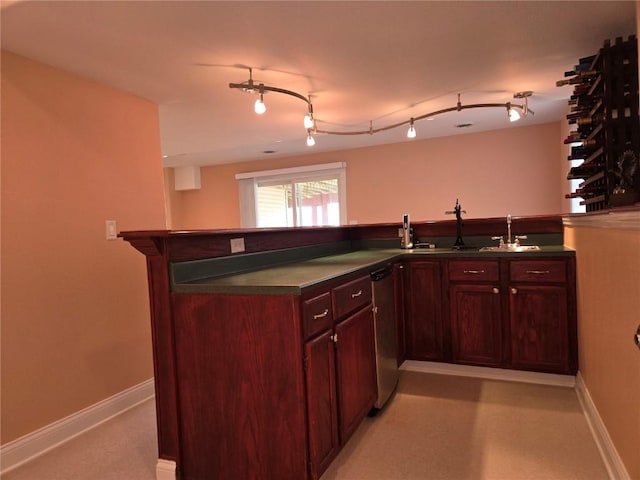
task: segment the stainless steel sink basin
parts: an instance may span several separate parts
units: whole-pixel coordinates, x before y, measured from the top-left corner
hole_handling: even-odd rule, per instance
[[[481,247],[478,251],[485,252],[517,252],[536,251],[540,250],[539,246],[535,245],[512,245],[506,244],[501,246],[493,246]]]

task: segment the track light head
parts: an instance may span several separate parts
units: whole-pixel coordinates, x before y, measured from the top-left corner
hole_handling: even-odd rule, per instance
[[[307,139],[306,138],[306,143],[308,147],[312,147],[315,145],[315,141],[312,135],[311,136],[311,132],[309,129]]]
[[[521,117],[520,113],[514,108],[512,106],[510,102],[509,101],[506,105],[508,118],[512,122],[518,121]]]
[[[261,92],[259,99],[257,99],[254,105],[254,109],[255,113],[261,115],[265,113],[266,111],[266,106],[264,103],[263,99],[263,95]]]
[[[414,125],[414,119],[412,118],[411,117],[410,124],[407,134],[407,137],[411,139],[415,138],[416,136],[416,131]]]

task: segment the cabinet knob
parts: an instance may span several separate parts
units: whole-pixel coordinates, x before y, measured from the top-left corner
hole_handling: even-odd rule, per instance
[[[517,294],[518,290],[516,288],[512,287],[511,289],[511,293],[514,295]]]
[[[351,294],[351,298],[356,298],[362,295],[362,290],[358,290],[360,291]]]
[[[499,288],[495,287],[493,287],[492,291],[494,294],[498,294],[500,292]]]

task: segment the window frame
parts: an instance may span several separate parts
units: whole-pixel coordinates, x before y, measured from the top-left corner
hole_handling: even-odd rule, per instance
[[[345,225],[347,221],[346,190],[346,162],[334,162],[334,163],[311,165],[279,169],[240,173],[235,175],[239,189],[240,223],[241,228],[265,228],[257,226],[258,211],[257,200],[257,189],[260,184],[266,185],[271,184],[324,180],[334,178],[338,179],[338,189],[340,225]]]

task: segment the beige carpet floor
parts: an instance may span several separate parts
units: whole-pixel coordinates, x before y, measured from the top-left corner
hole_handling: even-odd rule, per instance
[[[605,480],[608,475],[579,404],[575,391],[570,388],[410,372],[404,371],[393,401],[375,419],[366,419],[320,480],[433,480],[437,479],[474,480]]]
[[[567,388],[410,372],[404,371],[394,399],[374,418],[367,418],[320,480],[427,480],[438,479],[461,480],[606,480],[608,476],[581,410],[574,389]],[[155,480],[156,446],[154,401],[148,401],[3,476],[3,480]]]

